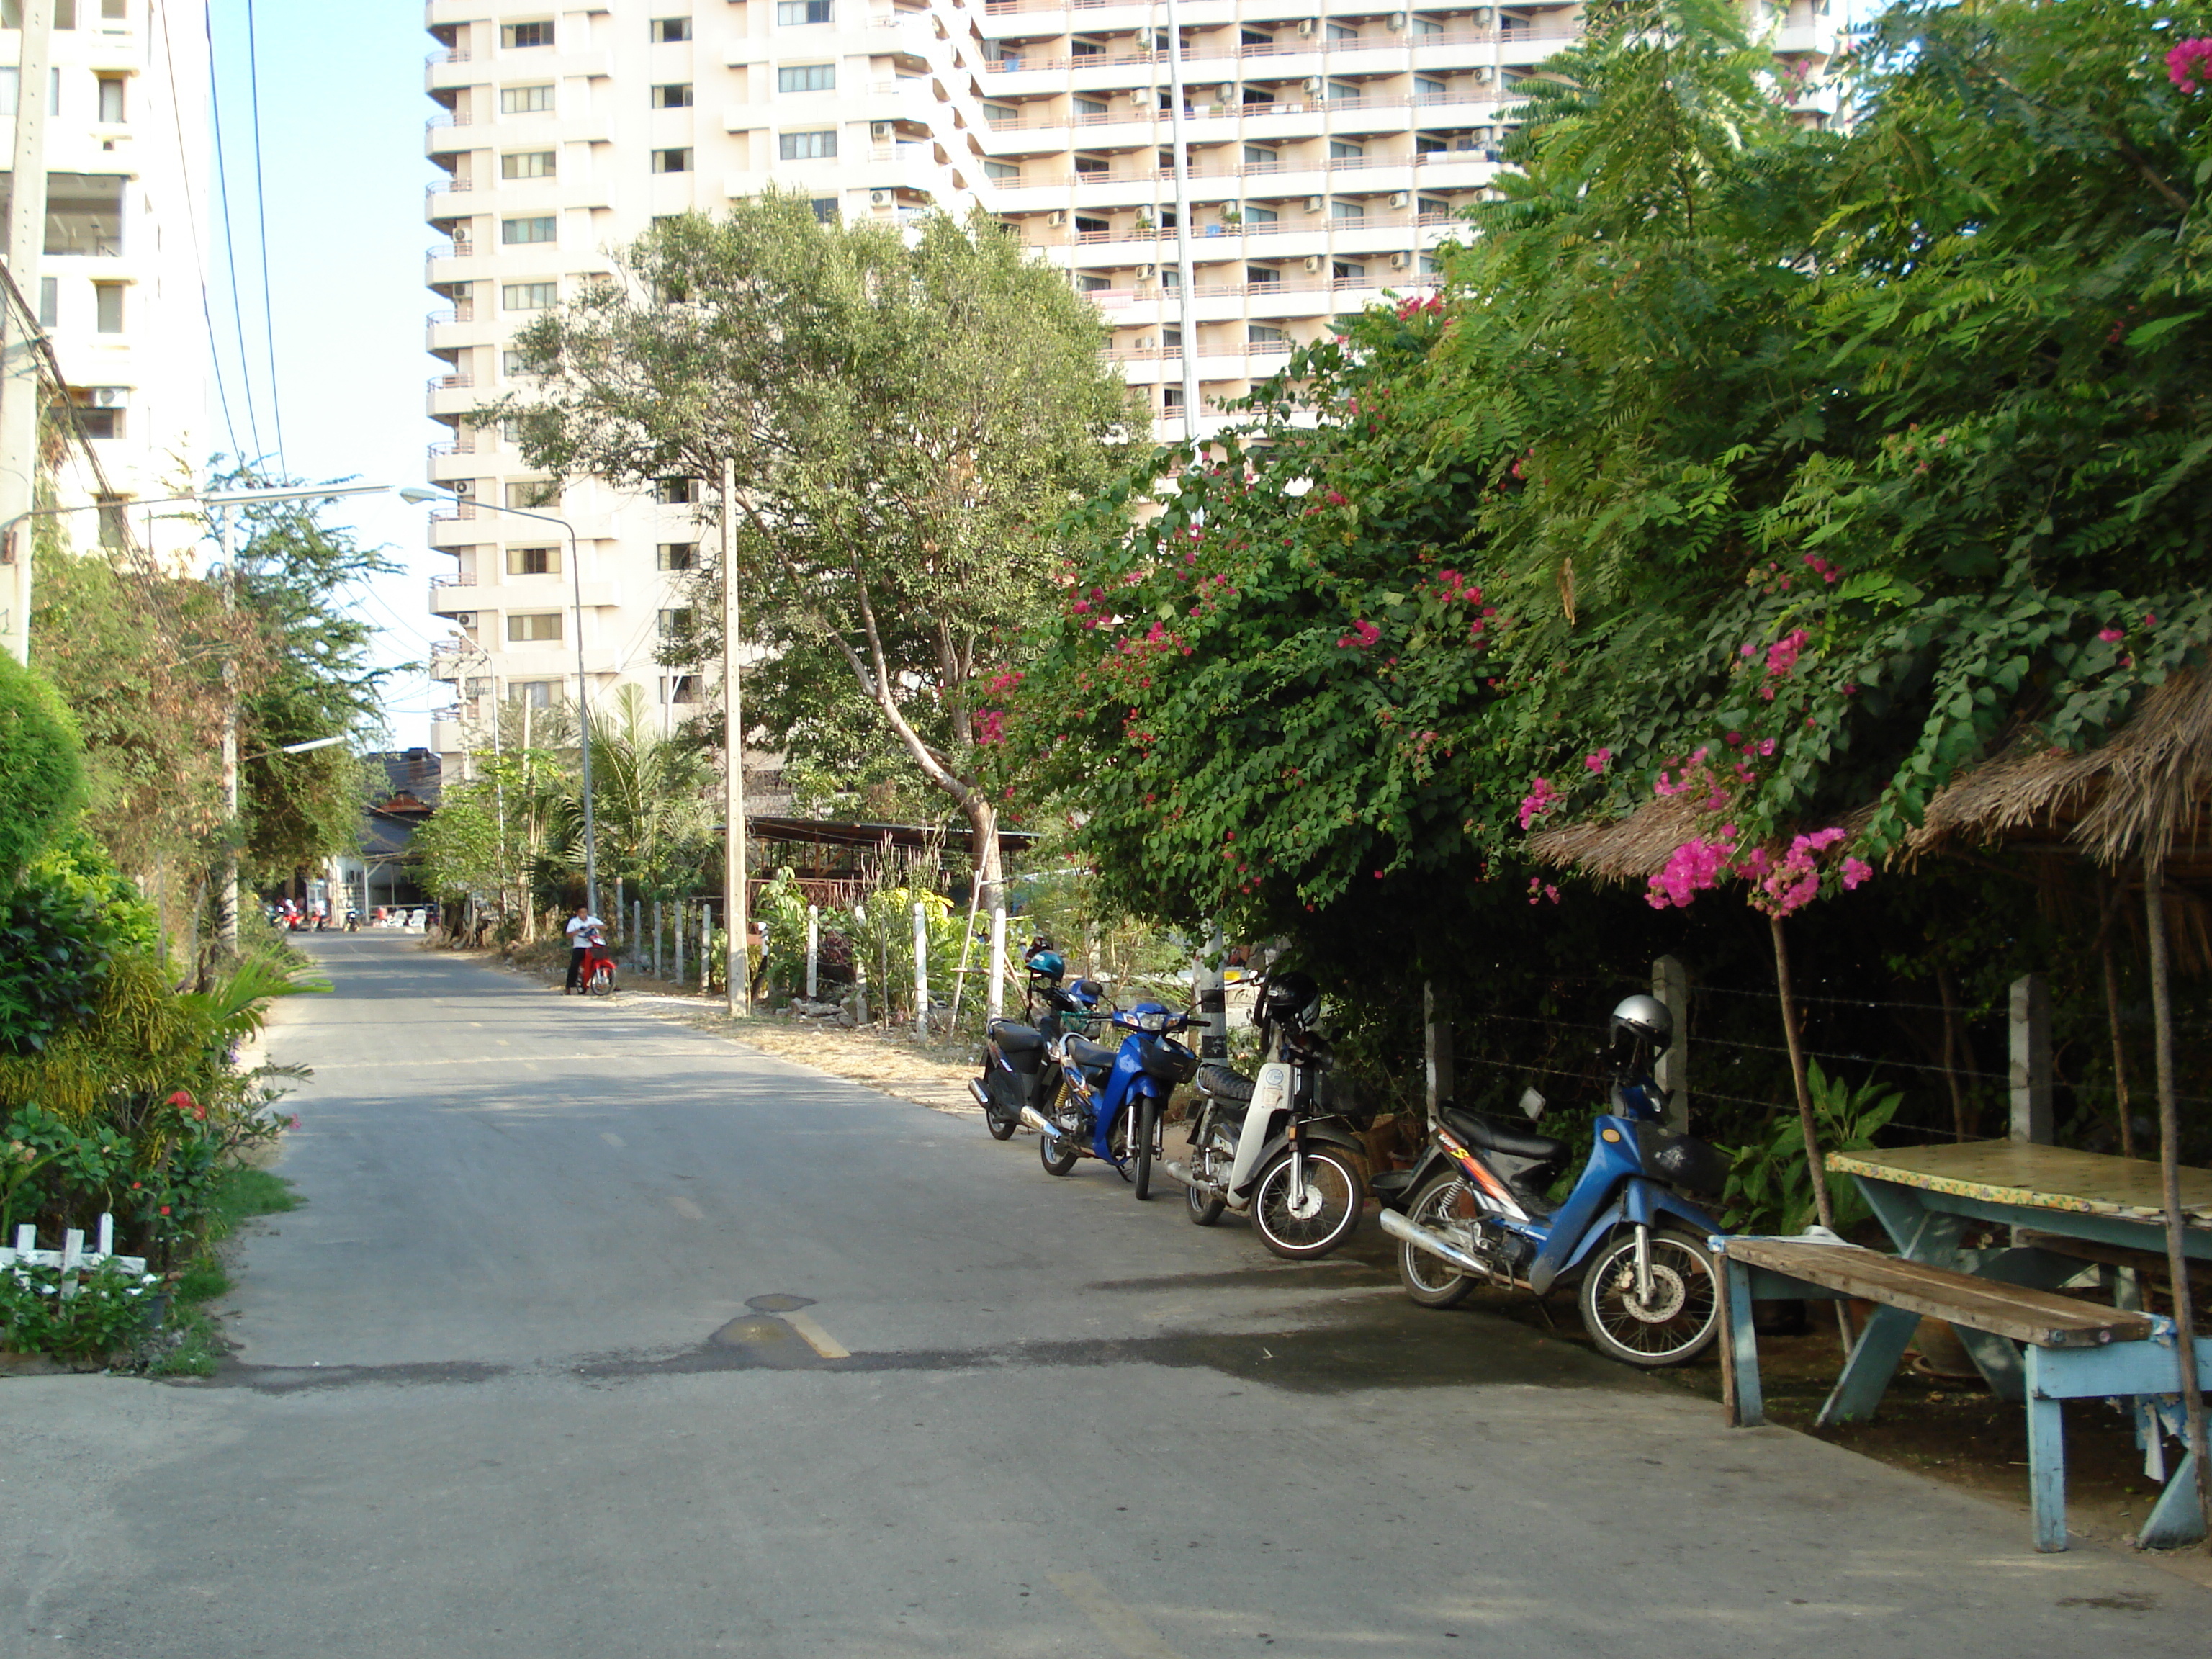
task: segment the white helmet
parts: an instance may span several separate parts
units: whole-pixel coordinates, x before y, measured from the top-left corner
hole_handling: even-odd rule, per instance
[[[1673,1034],[1673,1018],[1666,1005],[1650,995],[1638,994],[1623,1000],[1613,1012],[1609,1033],[1612,1047],[1620,1050],[1639,1041],[1650,1044],[1654,1055],[1667,1049]]]

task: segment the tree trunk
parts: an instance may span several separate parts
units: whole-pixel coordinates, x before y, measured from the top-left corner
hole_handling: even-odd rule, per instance
[[[1769,915],[1782,1015],[1808,1164],[1808,1173],[1820,1226],[1833,1230],[1833,1210],[1826,1182],[1816,1118],[1809,1091],[1808,1071],[1792,987],[1784,921],[1779,915]]]
[[[994,918],[1002,915],[1004,907],[1003,872],[995,806],[978,790],[962,803],[971,826],[971,860],[977,896],[983,908]],[[1003,984],[1004,953],[1003,923],[992,927],[992,950],[984,968],[986,1020],[1002,1016],[1005,1006]]]
[[[1959,1060],[1965,1045],[1959,1023],[1954,994],[1948,968],[1938,966],[1936,977],[1942,1015],[1942,1063],[1952,1107],[1955,1139],[1963,1142],[1976,1138],[1976,1127],[1959,1072]]]

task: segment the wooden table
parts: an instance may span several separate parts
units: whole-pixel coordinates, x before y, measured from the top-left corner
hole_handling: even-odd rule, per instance
[[[1826,1168],[1852,1176],[1903,1258],[2036,1289],[2054,1289],[2081,1273],[2088,1257],[2066,1254],[2066,1241],[2163,1255],[2166,1249],[2160,1168],[2154,1163],[2008,1140],[1828,1155]],[[2165,1401],[2179,1381],[2172,1341],[2120,1342],[2084,1355],[2021,1346],[1993,1333],[1954,1327],[1984,1378],[2001,1396],[2029,1404],[2031,1437],[2058,1434],[2058,1400],[2100,1395],[2138,1396],[2138,1431],[2152,1478],[2164,1474],[2164,1438],[2179,1416]],[[1917,1313],[1883,1306],[1868,1321],[1820,1418],[1822,1424],[1863,1419],[1877,1407],[1918,1324]],[[2185,1455],[2144,1533],[2145,1542],[2179,1542],[2197,1530],[2192,1469]],[[2212,1170],[2184,1169],[2181,1181],[2185,1255],[2193,1261],[2212,1261]],[[1975,1250],[1961,1242],[1969,1232],[1989,1223],[2033,1231],[2039,1243]],[[2118,1306],[2137,1305],[2131,1280],[2107,1267],[2106,1276]]]

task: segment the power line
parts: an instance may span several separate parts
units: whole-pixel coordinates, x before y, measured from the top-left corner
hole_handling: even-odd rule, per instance
[[[281,404],[281,387],[274,334],[264,173],[264,155],[258,86],[254,0],[246,0],[246,15],[254,173],[254,191],[262,289],[264,299],[264,330],[269,364],[269,389],[280,471],[289,476]]]
[[[174,66],[173,44],[166,8],[155,9],[160,20],[173,124],[176,133],[178,163],[184,184],[187,210],[184,216],[191,239],[199,289],[204,322],[210,350],[210,363],[230,453],[235,456],[240,451],[222,370],[209,291],[205,256],[199,241],[198,216],[188,210],[194,195],[190,179],[189,149],[185,141],[181,125],[182,101]]]
[[[246,340],[236,265],[233,217],[228,191],[227,159],[221,118],[220,77],[215,71],[211,13],[204,13],[210,65],[210,96],[216,178],[221,204],[227,279],[229,288],[239,356],[239,371],[246,404],[247,424],[255,447],[252,463],[258,466],[268,453],[259,435],[258,418],[252,391],[252,375]]]

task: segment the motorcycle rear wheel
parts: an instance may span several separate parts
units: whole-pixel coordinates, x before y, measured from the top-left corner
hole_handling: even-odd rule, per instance
[[[1018,1109],[1009,1109],[1000,1089],[992,1085],[998,1081],[994,1077],[985,1084],[985,1091],[989,1103],[986,1109],[986,1127],[995,1140],[1004,1141],[1011,1138],[1019,1125],[1020,1120]]]
[[[1138,1139],[1133,1156],[1134,1171],[1133,1176],[1134,1195],[1140,1202],[1150,1197],[1155,1141],[1158,1133],[1158,1102],[1152,1097],[1145,1097],[1139,1101],[1138,1114]]]
[[[1635,1234],[1625,1226],[1591,1258],[1578,1289],[1577,1299],[1585,1328],[1602,1352],[1620,1361],[1647,1369],[1684,1364],[1703,1352],[1717,1334],[1719,1299],[1715,1263],[1702,1242],[1674,1229],[1652,1229],[1650,1238],[1654,1302],[1639,1307],[1635,1297]]]
[[[1419,1306],[1439,1309],[1453,1307],[1463,1300],[1479,1281],[1409,1241],[1400,1240],[1398,1252],[1398,1272],[1406,1295]],[[1425,1183],[1407,1204],[1406,1213],[1411,1222],[1432,1231],[1440,1231],[1442,1222],[1465,1219],[1474,1210],[1464,1178],[1447,1170]]]
[[[1264,1245],[1277,1255],[1293,1260],[1309,1260],[1325,1255],[1340,1245],[1353,1231],[1364,1206],[1364,1188],[1359,1175],[1346,1154],[1334,1146],[1324,1145],[1304,1153],[1304,1179],[1312,1212],[1302,1216],[1292,1213],[1291,1200],[1291,1152],[1284,1149],[1263,1169],[1254,1187],[1249,1214]]]
[[[1081,1155],[1072,1137],[1063,1133],[1040,1133],[1039,1143],[1041,1161],[1046,1172],[1055,1176],[1065,1176],[1072,1171]]]
[[[1188,1217],[1195,1225],[1212,1226],[1217,1224],[1225,1210],[1225,1198],[1194,1184],[1185,1188]]]

